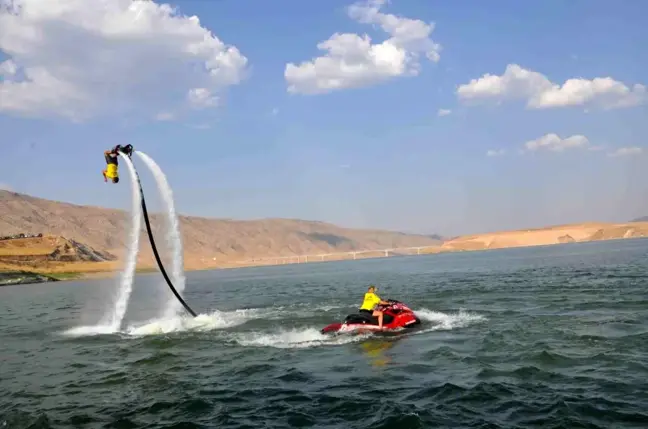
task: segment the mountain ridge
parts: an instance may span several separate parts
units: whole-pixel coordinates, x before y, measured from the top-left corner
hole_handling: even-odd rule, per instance
[[[241,220],[179,215],[183,252],[183,263],[186,270],[240,267],[244,266],[388,256],[383,249],[394,249],[388,255],[457,252],[648,237],[648,221],[637,220],[619,224],[591,221],[578,223],[482,233],[444,238],[437,234],[422,234],[376,229],[357,229],[338,226],[324,221],[280,218]],[[0,270],[29,270],[33,272],[66,274],[71,273],[104,273],[122,268],[124,260],[130,213],[124,210],[56,201],[13,192],[0,190],[0,243],[5,235],[16,242],[0,245]],[[157,269],[147,234],[142,224],[137,265],[139,270]],[[149,214],[156,242],[159,248],[165,244],[164,213]],[[14,265],[7,265],[6,261],[14,261]]]
[[[240,220],[187,215],[178,215],[186,266],[207,267],[214,263],[257,258],[281,257],[299,255],[376,250],[387,248],[426,246],[439,246],[443,240],[422,234],[411,234],[378,229],[366,229],[342,227],[328,222],[297,219],[275,218]],[[62,236],[85,244],[99,251],[123,257],[128,232],[122,229],[130,224],[128,211],[118,209],[56,201],[15,192],[0,190],[0,236],[24,233]],[[140,239],[140,263],[148,265],[154,261],[146,233],[142,229]],[[150,217],[156,240],[163,243],[165,216],[161,213],[151,213]]]

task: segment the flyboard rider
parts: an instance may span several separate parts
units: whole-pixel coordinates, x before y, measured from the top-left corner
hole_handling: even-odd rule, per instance
[[[107,182],[109,178],[114,184],[119,183],[118,164],[118,158],[120,152],[126,155],[130,158],[132,155],[133,150],[133,146],[130,144],[122,147],[122,146],[118,144],[113,149],[104,151],[105,160],[107,165],[105,170],[101,171],[104,178],[104,182]]]

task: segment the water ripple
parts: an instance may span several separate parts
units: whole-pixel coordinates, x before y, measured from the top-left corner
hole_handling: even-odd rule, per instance
[[[124,329],[116,330],[94,325],[102,314],[96,299],[107,286],[103,283],[40,285],[0,288],[1,342],[3,348],[0,364],[0,429],[51,428],[176,428],[404,428],[647,428],[648,422],[648,302],[646,292],[648,239],[617,242],[379,260],[192,273],[187,274],[187,299],[200,309],[200,317],[161,319],[151,311],[150,296],[161,293],[155,276],[138,276]],[[319,329],[354,310],[367,282],[374,281],[379,272],[381,293],[410,303],[424,322],[420,331],[392,336],[324,336]]]

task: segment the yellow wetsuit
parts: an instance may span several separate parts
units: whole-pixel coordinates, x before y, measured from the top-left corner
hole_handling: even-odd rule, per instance
[[[115,164],[107,164],[106,173],[106,177],[110,179],[112,179],[118,177],[118,166]]]
[[[369,310],[369,311],[373,310],[376,305],[380,303],[381,300],[375,293],[371,292],[367,292],[364,296],[364,300],[361,307],[359,308],[362,310]]]

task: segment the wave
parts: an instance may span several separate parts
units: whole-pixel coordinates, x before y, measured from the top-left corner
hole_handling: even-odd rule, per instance
[[[132,323],[123,330],[116,330],[113,326],[109,325],[82,326],[71,328],[60,333],[66,336],[87,336],[111,334],[124,334],[132,336],[141,336],[166,334],[175,332],[179,333],[187,331],[208,331],[228,328],[240,325],[250,320],[263,317],[263,312],[259,309],[242,309],[226,312],[216,310],[208,314],[200,314],[196,317],[178,316],[167,318],[158,318],[138,323]]]
[[[423,325],[426,322],[435,324],[433,326],[427,327],[417,333],[420,333],[441,330],[449,330],[466,327],[475,323],[483,322],[488,320],[486,317],[479,314],[468,312],[466,310],[462,309],[455,313],[444,313],[423,308],[418,310],[414,310],[421,320]]]
[[[315,313],[325,313],[342,307],[328,305],[313,307],[303,304],[262,308],[253,308],[224,311],[217,310],[206,314],[200,314],[194,318],[182,315],[151,319],[146,321],[131,323],[124,330],[118,331],[111,326],[83,326],[69,329],[63,333],[68,336],[87,336],[107,334],[120,334],[132,337],[150,336],[189,332],[205,332],[228,329],[243,325],[251,320],[272,320],[278,322],[289,319],[293,322],[301,316],[306,317]],[[244,347],[304,348],[339,345],[363,341],[376,333],[357,333],[337,335],[324,335],[320,331],[326,322],[319,326],[304,326],[287,329],[281,326],[277,329],[269,328],[244,332],[228,332],[226,339]],[[461,328],[487,320],[484,316],[468,312],[462,309],[455,313],[444,313],[423,308],[415,311],[422,321],[421,328],[411,332],[412,335],[441,330],[449,330]]]
[[[222,312],[217,310],[209,314],[200,314],[196,317],[178,316],[150,320],[140,325],[131,325],[126,329],[124,333],[133,336],[157,335],[190,331],[209,331],[234,327],[242,324],[254,318],[258,318],[258,311],[252,309],[250,310],[238,310],[227,312]]]
[[[324,345],[340,345],[354,342],[358,342],[371,336],[371,334],[345,335],[333,336],[325,335],[320,332],[320,328],[311,328],[281,329],[275,333],[263,332],[251,332],[236,334],[234,337],[235,342],[242,346],[270,347],[281,348],[307,348]]]
[[[325,335],[320,332],[321,327],[307,327],[292,329],[281,329],[275,333],[265,332],[255,332],[239,333],[234,335],[235,342],[242,346],[288,348],[307,348],[319,346],[348,344],[364,340],[373,336],[373,333],[369,333],[345,335]],[[427,309],[414,310],[424,324],[423,329],[411,332],[415,334],[419,334],[439,330],[450,330],[465,327],[474,323],[488,320],[483,316],[461,310],[454,314],[448,314]],[[425,322],[432,322],[434,326],[425,326]]]
[[[84,326],[80,326],[68,329],[60,333],[65,336],[75,337],[88,336],[101,335],[114,334],[119,332],[111,323],[110,325],[104,324],[98,324],[100,325]]]
[[[331,306],[309,307],[309,309],[295,312],[293,306],[281,306],[279,307],[236,309],[231,311],[221,311],[217,310],[208,314],[200,314],[195,318],[183,316],[164,317],[150,320],[138,325],[132,324],[126,329],[125,333],[136,336],[143,335],[154,335],[188,331],[206,331],[229,328],[241,325],[251,320],[259,319],[272,320],[285,320],[286,316],[291,315],[293,319],[295,315],[308,315],[315,311],[328,311],[336,307]]]

